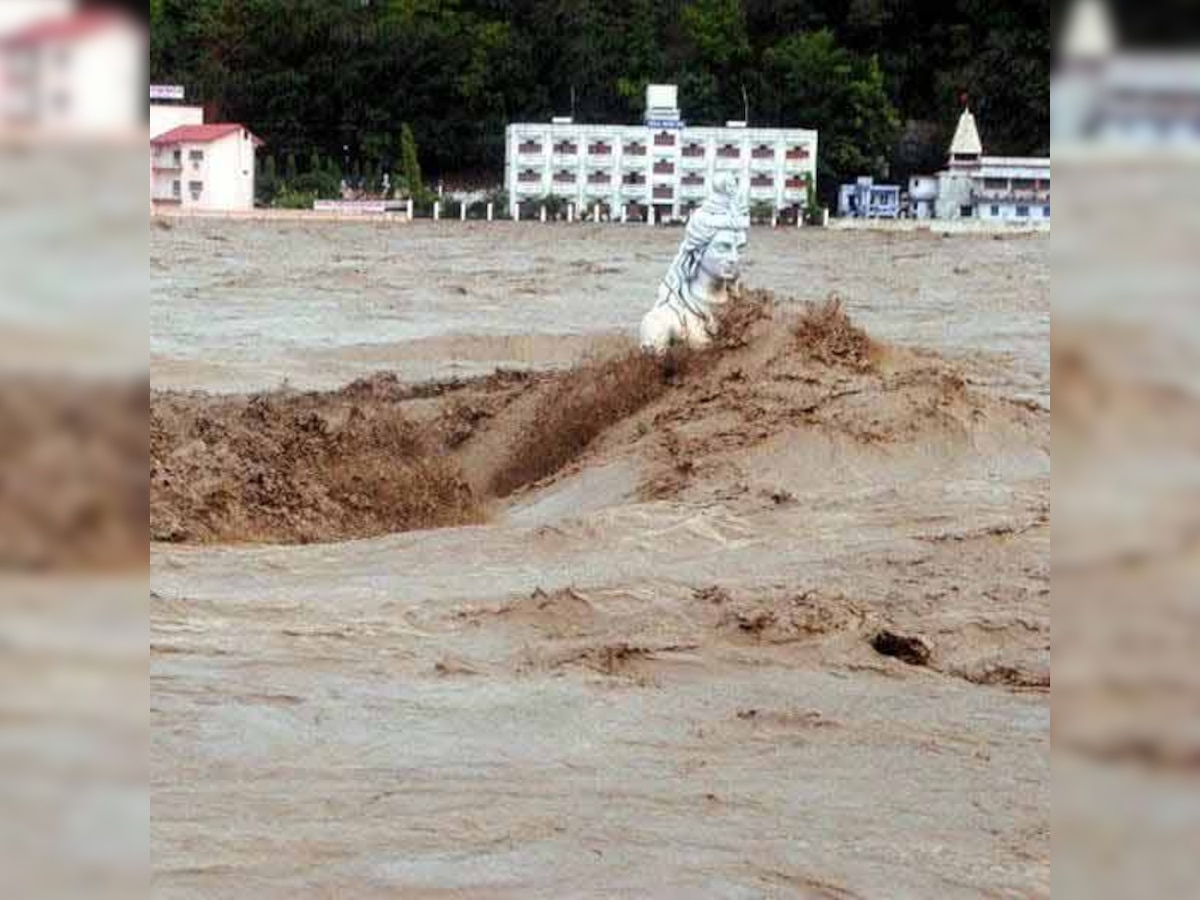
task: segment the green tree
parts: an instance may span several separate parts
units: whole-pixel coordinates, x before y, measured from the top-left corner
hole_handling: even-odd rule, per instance
[[[899,132],[899,117],[888,96],[881,69],[875,57],[863,58],[839,46],[833,33],[827,29],[812,33],[788,37],[764,53],[764,70],[777,125],[813,127],[819,131],[818,191],[827,202],[836,195],[838,183],[862,174],[884,175]]]
[[[298,176],[298,170],[296,154],[293,152],[289,152],[286,157],[284,179],[289,186],[295,183]]]
[[[419,202],[428,201],[430,193],[423,183],[416,142],[412,130],[408,123],[404,123],[401,128],[400,143],[400,154],[401,176],[405,187],[413,199]]]

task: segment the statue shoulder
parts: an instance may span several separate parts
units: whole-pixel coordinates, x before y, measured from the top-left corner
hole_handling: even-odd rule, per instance
[[[640,342],[643,347],[658,350],[666,349],[670,344],[684,338],[682,324],[677,313],[669,303],[660,294],[660,301],[643,317],[640,330]]]

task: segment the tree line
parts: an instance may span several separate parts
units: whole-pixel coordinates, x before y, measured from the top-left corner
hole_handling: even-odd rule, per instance
[[[863,173],[897,178],[939,166],[964,94],[977,114],[989,153],[1020,154],[1045,152],[1049,133],[1050,2],[1044,0],[683,0],[150,0],[152,80],[183,84],[213,117],[244,122],[264,139],[277,160],[296,159],[297,173],[404,172],[403,124],[409,125],[427,175],[495,182],[503,169],[505,125],[572,113],[579,122],[626,123],[640,121],[647,82],[677,83],[686,121],[706,126],[748,116],[752,126],[816,127],[821,133],[819,187],[826,197],[840,181]]]

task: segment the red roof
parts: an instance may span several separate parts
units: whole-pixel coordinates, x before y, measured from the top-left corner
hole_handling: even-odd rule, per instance
[[[245,129],[243,125],[236,123],[213,123],[215,124],[192,125],[179,126],[151,140],[151,145],[162,145],[184,143],[210,143],[234,134]],[[252,134],[250,136],[257,146],[264,143],[258,138]]]
[[[140,25],[129,16],[115,10],[94,9],[84,11],[69,17],[48,19],[37,22],[0,39],[0,44],[11,47],[32,46],[49,41],[64,41],[80,39],[114,26],[123,26],[141,29]]]

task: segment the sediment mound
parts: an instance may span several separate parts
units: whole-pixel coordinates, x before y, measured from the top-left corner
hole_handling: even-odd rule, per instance
[[[269,394],[216,400],[191,396],[155,395],[151,406],[151,535],[156,541],[297,542],[328,541],[479,521],[483,513],[457,467],[402,408],[405,394],[386,383],[358,383],[334,394]]]
[[[145,479],[148,385],[144,382],[90,383],[66,379],[9,377],[0,384],[0,542],[0,571],[94,571],[144,567],[148,560],[147,521],[148,492]]]
[[[331,393],[277,393],[225,398],[165,393],[152,395],[151,531],[157,541],[302,542],[337,540],[400,531],[480,522],[491,503],[514,495],[547,489],[587,468],[617,460],[638,476],[632,498],[728,499],[758,491],[783,504],[795,489],[845,464],[857,469],[910,464],[879,453],[880,448],[919,444],[924,464],[1012,443],[1048,447],[1048,417],[1039,411],[972,393],[962,375],[941,359],[882,346],[851,322],[836,299],[798,309],[779,305],[768,291],[745,291],[724,309],[719,337],[707,351],[676,350],[658,359],[629,344],[562,372],[533,374],[499,372],[485,379],[406,387],[393,376],[379,375]]]

